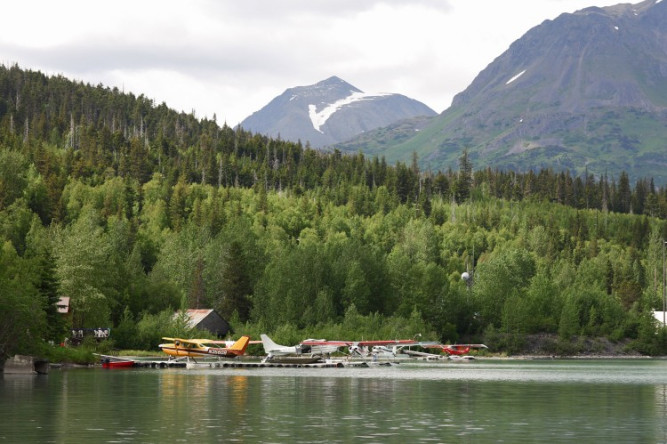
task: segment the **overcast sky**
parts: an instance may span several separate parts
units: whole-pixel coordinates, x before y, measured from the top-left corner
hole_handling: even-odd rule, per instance
[[[3,3],[0,30],[0,63],[52,74],[61,74],[74,80],[118,88],[162,102],[179,111],[195,111],[198,117],[217,117],[217,121],[235,125],[290,87],[314,84],[335,74],[363,91],[400,93],[423,102],[439,113],[448,107],[454,95],[467,87],[475,76],[528,30],[548,19],[591,6],[605,6],[625,2],[617,0],[179,0],[52,1],[21,0]]]

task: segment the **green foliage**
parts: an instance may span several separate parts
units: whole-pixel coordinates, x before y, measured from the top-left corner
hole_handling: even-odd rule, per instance
[[[55,243],[55,250],[56,272],[60,285],[61,293],[70,297],[70,304],[75,316],[74,325],[82,327],[93,327],[108,326],[112,308],[117,302],[117,293],[113,283],[119,270],[115,267],[109,267],[111,261],[112,245],[100,224],[99,215],[91,209],[85,209],[76,223],[57,232]]]
[[[527,252],[523,250],[507,250],[499,253],[477,267],[474,291],[475,300],[481,316],[486,324],[503,325],[501,321],[502,308],[511,297],[523,299],[528,286],[535,272],[535,263],[533,257]]]
[[[342,339],[414,337],[454,341],[479,336],[493,348],[514,352],[528,346],[523,338],[532,334],[558,334],[561,339],[548,347],[565,350],[579,335],[636,341],[636,348],[655,354],[666,350],[648,319],[652,310],[661,308],[662,239],[667,237],[667,191],[642,178],[632,188],[627,175],[614,179],[546,170],[524,172],[472,170],[472,158],[464,151],[457,171],[420,171],[415,153],[412,164],[387,165],[386,159],[318,152],[290,142],[272,139],[157,106],[148,99],[4,66],[0,71],[1,97],[22,97],[16,105],[0,108],[0,262],[0,352],[7,354],[62,335],[64,327],[111,327],[116,347],[156,349],[163,336],[203,335],[188,330],[172,316],[178,308],[214,308],[232,323],[236,334],[274,333],[278,342],[295,343],[309,336]],[[61,317],[52,307],[59,295],[71,297],[72,318]],[[461,281],[463,271],[472,272],[472,281]],[[43,123],[23,128],[24,121]]]
[[[138,335],[138,327],[130,310],[129,307],[125,307],[123,314],[116,328],[113,329],[111,334],[118,348],[123,349],[136,349],[140,348],[140,343]]]
[[[27,350],[34,350],[42,341],[46,332],[46,315],[44,309],[45,300],[40,294],[35,285],[38,281],[38,269],[29,261],[20,257],[10,242],[4,242],[0,247],[0,359],[4,359],[20,351]]]
[[[93,353],[98,353],[102,354],[107,353],[110,349],[107,344],[100,346],[102,347],[92,346],[90,344],[86,344],[79,347],[65,347],[45,345],[38,350],[36,354],[47,359],[51,362],[58,363],[70,363],[84,365],[92,364],[98,362],[99,358]]]
[[[580,313],[575,298],[572,296],[567,298],[562,310],[558,332],[560,337],[565,340],[569,340],[574,336],[578,334],[581,326],[580,323]]]
[[[17,199],[22,196],[23,192],[27,185],[27,162],[24,156],[18,152],[7,150],[0,150],[0,210],[9,206]]]
[[[347,310],[341,322],[331,322],[321,323],[301,329],[290,323],[282,324],[274,330],[260,331],[268,334],[276,343],[285,344],[295,344],[307,338],[311,338],[335,340],[349,340],[354,341],[380,339],[412,339],[428,341],[437,340],[437,334],[429,328],[428,324],[424,322],[419,312],[414,311],[409,318],[404,318],[395,316],[387,317],[377,313],[362,315],[358,312],[355,306],[351,305]],[[251,334],[250,330],[246,331]]]

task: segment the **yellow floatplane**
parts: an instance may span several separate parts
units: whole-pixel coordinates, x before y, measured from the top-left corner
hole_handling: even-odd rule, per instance
[[[234,342],[230,341],[220,341],[204,339],[161,338],[164,340],[172,342],[164,343],[159,345],[162,351],[171,357],[180,358],[199,358],[206,357],[235,358],[244,354],[250,342],[250,336],[243,336]]]

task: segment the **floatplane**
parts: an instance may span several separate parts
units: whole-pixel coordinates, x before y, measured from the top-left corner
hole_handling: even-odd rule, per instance
[[[159,346],[162,351],[168,355],[170,360],[183,358],[192,359],[196,362],[197,358],[211,357],[224,358],[236,358],[244,354],[249,344],[256,341],[250,341],[250,336],[242,336],[236,341],[222,341],[206,339],[193,339],[171,338],[164,337],[161,339],[172,342],[160,344]]]
[[[441,354],[430,353],[411,350],[404,350],[401,352],[413,357],[420,358],[428,360],[445,359],[456,361],[467,361],[474,360],[475,357],[467,354],[473,349],[487,349],[488,347],[483,344],[451,344],[429,343],[425,343],[420,346],[426,349],[440,349]]]
[[[332,345],[327,345],[319,347],[314,347],[301,343],[294,346],[287,346],[276,344],[270,337],[265,334],[260,335],[266,355],[262,362],[308,364],[322,362],[323,356],[338,351],[338,346]]]
[[[413,339],[395,340],[372,340],[350,341],[315,340],[311,339],[302,342],[300,346],[317,348],[326,347],[346,347],[348,352],[348,360],[358,360],[374,362],[380,360],[395,360],[409,357],[406,355],[400,355],[402,349],[406,347],[423,345],[422,343]]]
[[[405,340],[347,341],[305,340],[300,345],[302,350],[306,347],[348,347],[349,358],[375,361],[382,360],[396,360],[410,358],[443,359],[470,360],[475,358],[467,354],[473,349],[489,348],[483,344],[443,344],[436,342],[426,342],[407,339]],[[443,354],[438,354],[412,350],[413,346],[425,349],[439,349]]]
[[[327,356],[327,362],[336,360],[331,358],[331,354],[339,351],[339,349],[345,347],[348,355],[344,360],[337,360],[346,365],[358,362],[371,364],[382,362],[386,364],[403,359],[407,359],[414,356],[407,353],[406,347],[415,346],[425,347],[431,345],[438,345],[434,342],[422,342],[412,339],[398,340],[334,341],[322,339],[307,339],[294,346],[286,346],[277,344],[266,335],[261,334],[262,342],[266,355],[264,362],[301,363],[308,363],[321,362]],[[420,352],[415,352],[424,355],[436,356],[437,355]]]
[[[436,348],[442,350],[440,351],[451,357],[454,356],[461,356],[466,355],[473,349],[488,349],[487,345],[481,344],[434,344],[430,345],[425,345],[425,348]]]

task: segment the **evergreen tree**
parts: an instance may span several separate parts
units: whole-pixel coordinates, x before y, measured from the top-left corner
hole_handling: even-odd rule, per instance
[[[252,308],[250,298],[252,291],[252,287],[248,270],[248,264],[240,242],[232,240],[226,248],[223,256],[222,273],[222,293],[221,298],[218,304],[220,312],[223,317],[230,318],[235,312],[241,322],[245,322],[249,319],[251,308]]]
[[[459,158],[459,170],[457,179],[455,185],[455,194],[457,202],[461,203],[469,198],[472,184],[472,163],[469,157],[467,150],[464,150],[462,154]]]

